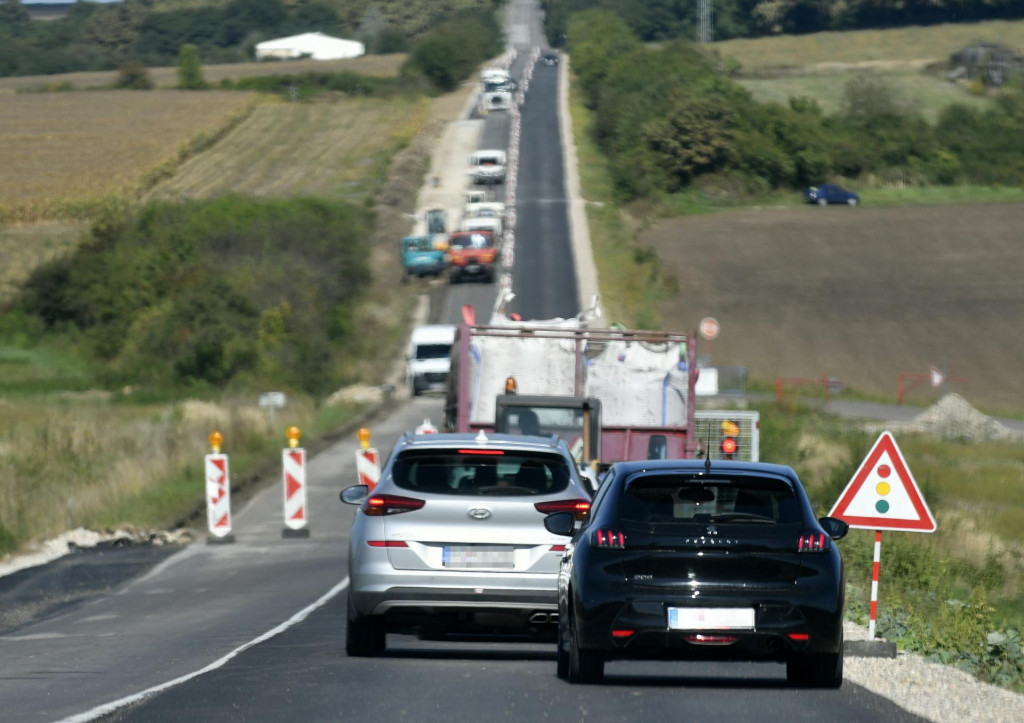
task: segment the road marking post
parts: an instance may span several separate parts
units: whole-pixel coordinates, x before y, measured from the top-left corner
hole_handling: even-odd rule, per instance
[[[282,451],[282,470],[284,502],[284,527],[282,531],[282,538],[307,538],[311,535],[308,523],[308,510],[306,486],[306,451],[298,446],[301,435],[300,428],[293,426],[286,430],[290,446]]]
[[[208,436],[212,451],[205,458],[206,493],[209,535],[207,539],[207,544],[230,543],[234,542],[232,531],[230,500],[230,481],[228,456],[220,452],[223,441],[222,434],[215,430]]]
[[[360,444],[360,449],[356,450],[356,465],[358,476],[358,483],[366,485],[371,492],[380,480],[381,474],[379,452],[375,449],[370,447],[370,431],[366,428],[360,428],[357,433]]]

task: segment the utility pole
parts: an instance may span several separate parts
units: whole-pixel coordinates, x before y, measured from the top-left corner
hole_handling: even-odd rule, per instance
[[[698,44],[707,44],[713,41],[713,0],[697,0],[698,8],[698,13],[697,36],[696,40]]]

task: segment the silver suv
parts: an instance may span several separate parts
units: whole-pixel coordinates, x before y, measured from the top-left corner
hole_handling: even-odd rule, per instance
[[[517,632],[530,637],[552,637],[557,629],[557,576],[566,541],[544,529],[544,516],[557,511],[570,511],[582,520],[591,505],[566,442],[556,438],[498,434],[480,434],[405,435],[392,450],[377,486],[371,491],[364,485],[350,486],[340,494],[344,502],[361,505],[353,523],[350,540],[347,651],[351,656],[373,656],[385,650],[385,633],[440,634]]]

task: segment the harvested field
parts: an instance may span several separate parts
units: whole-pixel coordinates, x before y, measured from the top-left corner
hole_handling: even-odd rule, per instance
[[[5,211],[14,219],[34,220],[51,214],[61,206],[136,190],[148,175],[163,163],[174,162],[201,138],[212,138],[249,110],[257,97],[254,93],[166,91],[141,92],[101,91],[85,93],[6,95],[0,106],[0,168],[5,169],[0,179],[0,216]]]
[[[959,206],[766,208],[675,219],[661,223],[640,236],[639,245],[655,249],[666,268],[678,278],[680,292],[660,309],[668,327],[693,329],[703,316],[715,316],[722,328],[711,349],[715,364],[747,366],[752,378],[771,384],[777,377],[817,378],[836,376],[849,388],[896,401],[900,374],[927,374],[933,364],[968,382],[951,386],[975,406],[1020,412],[1024,401],[1024,247],[1020,235],[1024,204],[980,204]],[[931,389],[920,391],[930,400]]]
[[[926,62],[946,62],[950,54],[969,44],[979,41],[997,42],[1024,51],[1024,21],[990,21],[978,23],[944,24],[925,27],[911,26],[901,28],[819,33],[721,41],[712,44],[711,48],[725,57],[732,57],[741,63],[744,73],[756,73],[795,69],[820,70],[837,64],[875,70],[906,68]]]
[[[265,197],[313,195],[359,201],[374,190],[373,185],[384,173],[394,151],[403,146],[421,130],[430,112],[430,99],[395,98],[388,100],[341,97],[331,102],[291,103],[281,102],[262,105],[216,146],[186,162],[175,176],[155,189],[152,195],[159,198],[210,197],[230,192]]]
[[[203,76],[208,83],[215,85],[225,79],[236,81],[242,78],[313,72],[334,72],[349,71],[372,76],[389,77],[397,76],[400,68],[407,56],[403,54],[372,55],[346,60],[322,61],[304,59],[296,61],[203,65]],[[34,76],[8,77],[0,78],[0,94],[21,89],[41,89],[63,87],[80,89],[110,87],[118,80],[118,71],[96,71]],[[172,89],[178,87],[177,67],[148,68],[149,78],[157,88]]]

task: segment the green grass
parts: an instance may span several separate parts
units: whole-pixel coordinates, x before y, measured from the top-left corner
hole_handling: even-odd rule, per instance
[[[730,57],[740,62],[744,73],[767,70],[800,69],[827,63],[870,64],[882,67],[925,62],[946,61],[951,53],[977,41],[998,42],[1020,51],[1024,46],[1024,21],[990,21],[978,23],[945,24],[922,27],[911,26],[891,29],[816,33],[812,34],[718,41],[710,46],[723,57]]]
[[[34,394],[62,391],[79,391],[92,388],[96,377],[90,369],[90,364],[65,346],[55,347],[25,347],[17,343],[10,345],[0,342],[0,394],[6,398],[23,397]]]
[[[993,106],[993,95],[978,96],[970,93],[966,85],[951,83],[940,77],[916,71],[888,71],[838,70],[828,73],[788,74],[781,77],[759,78],[736,78],[737,82],[748,90],[757,101],[787,105],[791,97],[808,97],[814,99],[826,115],[838,114],[843,110],[846,86],[849,81],[865,74],[891,88],[903,105],[905,111],[918,113],[931,123],[935,123],[942,109],[955,102],[983,110]]]

